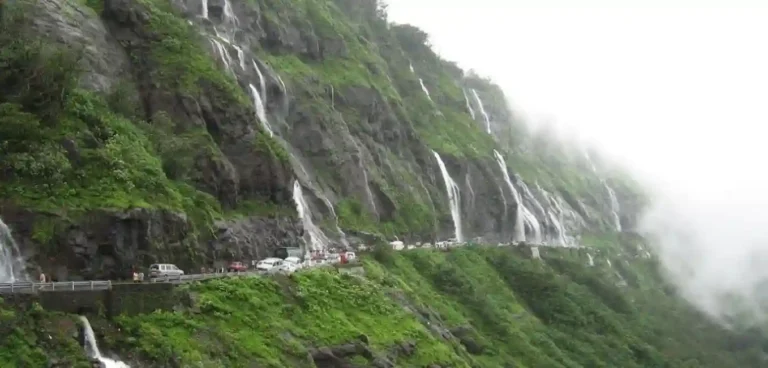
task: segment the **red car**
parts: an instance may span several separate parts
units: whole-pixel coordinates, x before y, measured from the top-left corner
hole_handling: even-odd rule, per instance
[[[248,269],[246,265],[245,265],[241,262],[232,262],[228,267],[228,271],[231,272],[244,272]]]

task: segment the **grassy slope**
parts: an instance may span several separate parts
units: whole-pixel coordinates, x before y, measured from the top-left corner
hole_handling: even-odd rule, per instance
[[[396,360],[399,367],[423,367],[432,363],[455,367],[516,367],[757,367],[761,353],[757,342],[718,328],[679,299],[659,279],[654,260],[635,258],[629,266],[618,258],[613,258],[614,270],[598,259],[597,267],[586,267],[586,260],[566,250],[544,250],[545,263],[531,261],[514,249],[469,247],[447,253],[423,250],[400,252],[383,251],[364,259],[367,279],[318,270],[288,278],[216,280],[186,287],[179,292],[189,292],[196,305],[183,311],[119,318],[115,326],[94,321],[97,330],[106,333],[101,345],[122,347],[121,357],[134,356],[161,366],[174,359],[183,364],[207,367],[248,367],[254,364],[266,367],[310,367],[306,348],[352,342],[365,333],[373,347],[382,352],[395,343],[416,341],[416,354]],[[42,351],[34,346],[35,329],[24,327],[0,344],[0,356],[11,357],[8,367],[39,361]],[[432,325],[454,329],[463,326],[465,336],[473,341],[473,356],[456,341],[445,341],[430,333],[414,314],[406,312],[403,305],[429,319]],[[64,317],[38,312],[40,317],[25,319],[25,324],[49,324]],[[46,350],[64,356],[77,355],[70,345],[60,343],[57,336],[52,342],[60,350]],[[628,281],[628,287],[616,287],[616,270]],[[365,358],[359,357],[354,360],[364,366]],[[7,354],[20,348],[21,354]]]

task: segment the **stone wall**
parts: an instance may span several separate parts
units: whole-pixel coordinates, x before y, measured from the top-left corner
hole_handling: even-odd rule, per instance
[[[156,283],[154,284],[132,284],[114,285],[110,293],[111,294],[110,316],[116,316],[122,314],[133,315],[147,313],[151,313],[157,310],[172,310],[177,301],[174,290],[176,285],[165,283]]]
[[[102,314],[109,318],[123,314],[131,315],[154,312],[156,310],[172,310],[176,302],[173,284],[159,283],[155,284],[114,284],[112,290],[94,291],[41,291],[38,295],[25,298],[12,297],[8,302],[15,303],[16,298],[21,303],[29,298],[35,298],[45,309],[75,314]]]

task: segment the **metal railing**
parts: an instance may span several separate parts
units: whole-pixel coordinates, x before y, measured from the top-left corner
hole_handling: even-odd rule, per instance
[[[78,281],[39,283],[27,282],[0,283],[0,294],[19,293],[33,294],[41,291],[45,292],[54,291],[97,291],[108,290],[112,288],[113,281],[95,280],[93,281]],[[196,274],[168,276],[163,276],[146,279],[139,283],[170,283],[177,284],[219,278],[236,276],[255,275],[264,274],[261,272],[238,272],[216,273]],[[116,282],[113,284],[133,284],[133,281],[128,280],[123,282]]]
[[[35,293],[39,291],[94,291],[111,289],[112,281],[93,281],[52,282],[48,283],[16,282],[14,283],[0,283],[0,294],[5,293]]]

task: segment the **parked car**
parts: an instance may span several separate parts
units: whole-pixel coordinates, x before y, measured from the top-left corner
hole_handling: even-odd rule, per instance
[[[179,268],[173,264],[152,264],[149,269],[150,278],[159,278],[176,277],[184,275],[184,271]]]
[[[228,267],[228,271],[231,272],[245,272],[249,269],[248,268],[243,262],[232,262]]]
[[[270,270],[283,264],[283,260],[279,258],[278,258],[270,257],[272,258],[267,258],[258,262],[255,268],[259,271],[270,271]]]
[[[356,253],[352,251],[346,251],[345,254],[346,260],[349,262],[355,261],[356,259]]]

